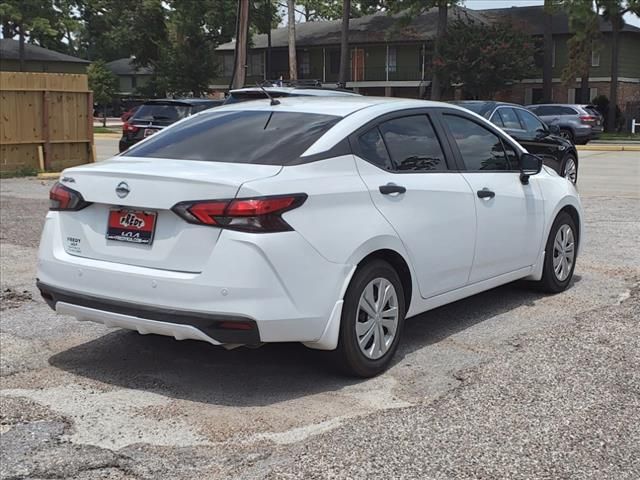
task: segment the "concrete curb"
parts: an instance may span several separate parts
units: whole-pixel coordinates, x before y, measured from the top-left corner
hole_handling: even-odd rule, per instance
[[[37,174],[37,178],[41,180],[55,180],[59,179],[61,172],[42,172]]]
[[[576,146],[578,151],[625,151],[640,152],[640,145],[633,145],[611,144],[601,144],[599,145],[580,145]]]
[[[117,139],[119,139],[122,135],[119,133],[113,132],[115,133],[94,133],[94,138]]]

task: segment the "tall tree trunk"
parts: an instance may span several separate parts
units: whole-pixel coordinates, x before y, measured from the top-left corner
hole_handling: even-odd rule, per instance
[[[544,53],[543,58],[543,102],[552,102],[553,90],[552,82],[553,70],[553,48],[552,25],[552,15],[549,9],[551,5],[551,0],[545,0],[544,5],[544,21],[543,44],[543,49]]]
[[[267,41],[267,54],[266,77],[269,80],[273,80],[272,69],[272,42],[271,29],[273,17],[272,7],[271,0],[267,0],[268,12],[268,18]]]
[[[238,11],[236,39],[234,73],[232,81],[231,88],[241,88],[245,85],[246,79],[247,54],[249,22],[249,0],[239,0]]]
[[[25,40],[24,31],[21,23],[19,26],[19,70],[23,73],[25,70]]]
[[[438,17],[437,30],[434,47],[434,51],[432,63],[431,100],[440,100],[442,90],[444,86],[442,80],[442,73],[437,71],[434,67],[436,60],[440,57],[441,47],[447,28],[448,6],[446,0],[440,0],[438,8]]]
[[[592,47],[588,47],[590,48],[585,48],[584,70],[581,76],[580,93],[576,101],[580,100],[579,101],[584,104],[587,104],[591,102],[590,96],[589,79],[591,62],[592,54]]]
[[[103,119],[102,124],[103,128],[106,128],[107,110],[107,105],[103,105],[103,110],[102,121]]]
[[[618,74],[619,52],[619,33],[621,25],[623,21],[621,15],[613,12],[611,12],[612,35],[611,44],[611,77],[608,112],[607,123],[607,131],[612,132],[616,131],[616,112],[618,92]]]
[[[338,86],[341,88],[345,88],[348,80],[349,62],[349,28],[351,4],[351,0],[344,0],[343,5],[341,33],[340,60],[340,65]]]
[[[297,80],[297,59],[296,46],[295,23],[295,4],[294,0],[288,0],[288,36],[289,58],[289,76],[291,80]]]

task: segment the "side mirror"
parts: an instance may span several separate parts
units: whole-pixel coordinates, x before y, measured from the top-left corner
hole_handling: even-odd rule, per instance
[[[523,184],[528,184],[530,176],[538,174],[542,170],[543,161],[541,157],[528,153],[523,153],[520,158],[520,179]]]
[[[551,134],[555,135],[559,135],[560,133],[560,129],[558,125],[549,125],[548,127]]]

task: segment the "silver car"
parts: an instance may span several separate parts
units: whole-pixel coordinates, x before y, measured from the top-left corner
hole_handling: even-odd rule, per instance
[[[593,105],[570,104],[540,104],[538,105],[531,105],[526,107],[538,116],[549,126],[554,125],[560,127],[560,135],[565,138],[576,144],[585,144],[589,141],[597,138],[603,131],[603,117]]]

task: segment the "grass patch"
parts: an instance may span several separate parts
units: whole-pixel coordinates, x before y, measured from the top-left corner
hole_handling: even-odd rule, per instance
[[[22,167],[12,171],[4,171],[0,172],[0,178],[13,178],[20,177],[37,176],[39,170],[33,167]]]
[[[95,127],[94,125],[93,130],[93,132],[96,133],[106,133],[108,134],[119,133],[119,130],[117,129],[113,129],[105,127]]]
[[[623,140],[640,141],[640,133],[633,134],[629,133],[602,133],[598,139],[601,140]]]

